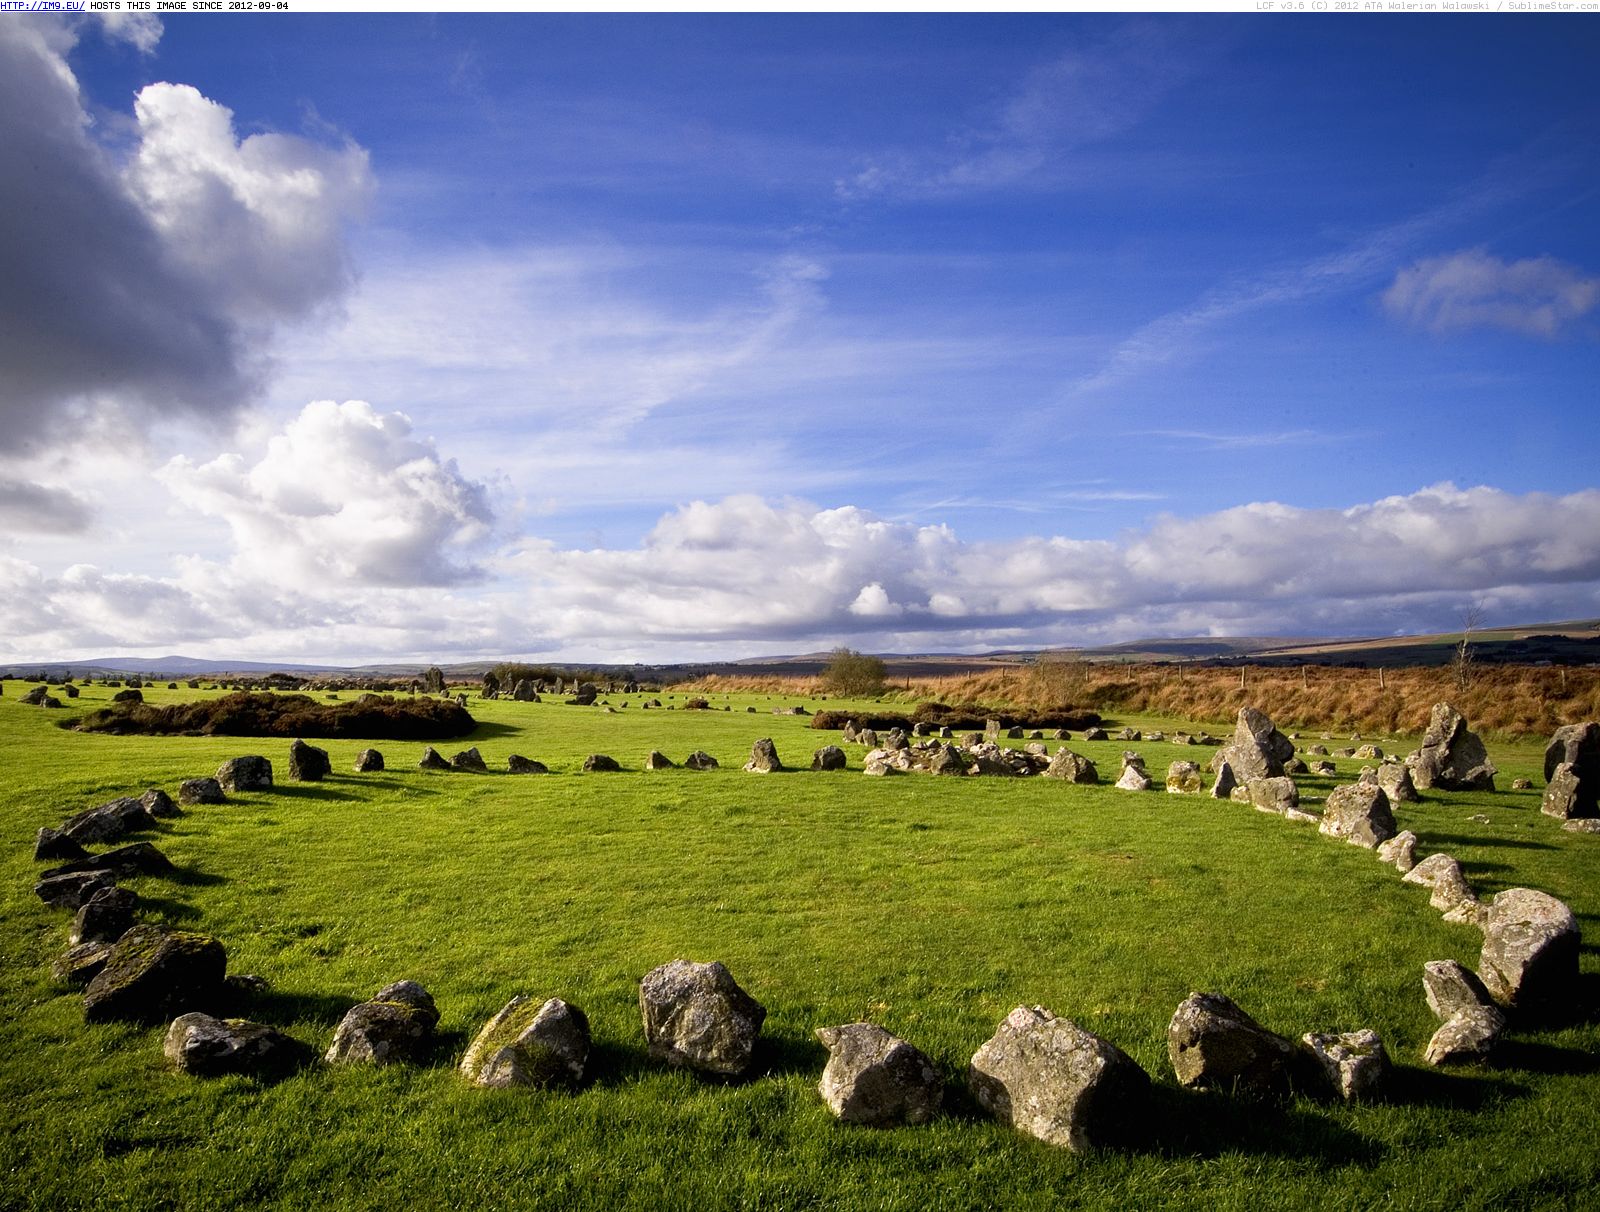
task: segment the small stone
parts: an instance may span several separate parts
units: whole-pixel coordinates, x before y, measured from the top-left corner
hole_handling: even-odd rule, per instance
[[[214,778],[226,792],[246,792],[271,790],[273,786],[273,770],[269,759],[258,755],[247,755],[226,760],[217,770]]]
[[[354,770],[359,773],[367,773],[380,772],[385,769],[383,754],[374,748],[366,748],[359,753],[355,761]]]
[[[432,998],[420,984],[407,980],[388,985],[370,1000],[353,1007],[343,1016],[325,1056],[328,1063],[361,1063],[382,1066],[393,1062],[421,1060],[430,1044],[439,1016]]]
[[[1433,1014],[1441,1021],[1447,1021],[1462,1010],[1494,1005],[1490,993],[1475,973],[1454,960],[1428,961],[1424,964],[1423,977],[1426,1001]]]
[[[47,827],[42,827],[38,830],[33,856],[36,861],[74,861],[87,858],[89,852],[78,842],[63,832]]]
[[[719,765],[718,760],[702,750],[697,750],[688,755],[684,762],[684,767],[691,770],[702,771],[717,769]]]
[[[1504,1014],[1493,1006],[1468,1007],[1457,1012],[1435,1032],[1425,1049],[1425,1061],[1434,1066],[1483,1061],[1491,1055],[1507,1025]]]
[[[52,963],[52,978],[59,983],[80,987],[87,985],[100,973],[113,949],[113,942],[94,940],[75,944]]]
[[[1510,785],[1511,790],[1516,791],[1523,791],[1532,789],[1533,785],[1531,779],[1524,777],[1519,777],[1513,779]]]
[[[658,750],[651,750],[643,761],[643,769],[650,771],[670,769],[676,768],[676,764],[669,758]]]
[[[1575,833],[1600,834],[1600,819],[1592,818],[1569,819],[1563,823],[1562,830]]]
[[[1476,901],[1476,894],[1466,880],[1458,862],[1451,856],[1443,852],[1428,856],[1402,877],[1404,882],[1431,889],[1430,905],[1446,914],[1465,901]]]
[[[1148,791],[1153,787],[1153,782],[1140,766],[1128,765],[1123,769],[1122,774],[1115,784],[1116,789],[1132,791]]]
[[[1410,768],[1400,761],[1386,762],[1378,768],[1376,778],[1378,786],[1383,790],[1391,805],[1402,803],[1416,803],[1420,799],[1414,784]]]
[[[450,763],[452,769],[461,771],[480,772],[487,772],[487,764],[476,747],[472,747],[452,755]]]
[[[1166,789],[1169,793],[1188,794],[1199,794],[1203,789],[1200,767],[1196,763],[1185,760],[1177,760],[1170,763],[1166,777]]]
[[[654,969],[641,980],[639,1002],[649,1054],[674,1066],[684,1066],[719,1075],[734,1076],[748,1069],[767,1010],[741,989],[721,962],[702,964],[679,959]]]
[[[520,993],[485,1024],[468,1048],[459,1069],[475,1085],[492,1088],[574,1085],[583,1080],[591,1045],[590,1025],[582,1010],[556,997],[540,1003]]]
[[[1408,830],[1397,834],[1379,844],[1377,848],[1377,855],[1381,861],[1394,865],[1402,875],[1412,870],[1416,865],[1415,853],[1418,842],[1416,834]]]
[[[1344,1102],[1369,1101],[1381,1097],[1390,1073],[1390,1062],[1379,1035],[1370,1028],[1339,1034],[1309,1033],[1302,1036],[1302,1045],[1318,1064],[1336,1095]]]
[[[164,819],[176,818],[182,815],[181,810],[164,790],[157,788],[150,788],[139,798],[139,802],[150,817]]]
[[[862,1022],[818,1029],[815,1034],[830,1054],[817,1089],[832,1113],[843,1122],[882,1127],[900,1123],[917,1124],[928,1122],[938,1111],[942,1102],[943,1086],[931,1061],[918,1049],[879,1026]]]
[[[548,773],[548,768],[544,763],[517,754],[513,754],[508,757],[508,771],[517,774],[543,774]]]
[[[452,768],[449,762],[432,746],[427,746],[418,764],[419,769],[441,771],[447,771]]]
[[[811,767],[813,771],[832,771],[845,769],[847,764],[846,754],[839,746],[829,744],[814,751]]]
[[[216,778],[202,777],[185,780],[179,786],[179,802],[184,805],[205,804],[219,804],[225,802],[225,796],[221,785]]]
[[[1284,776],[1254,778],[1245,783],[1242,788],[1250,804],[1259,811],[1283,815],[1290,809],[1298,806],[1298,789],[1292,778]]]
[[[47,876],[34,884],[34,892],[45,904],[54,908],[63,908],[76,912],[98,893],[114,886],[114,880],[108,872],[101,870],[92,870],[81,872],[61,873]]]
[[[621,770],[619,763],[608,755],[596,753],[586,756],[581,769],[585,772],[617,772]]]
[[[1350,843],[1372,849],[1395,835],[1397,831],[1387,796],[1375,781],[1369,784],[1359,783],[1336,787],[1328,794],[1319,829],[1324,835],[1345,840]]]
[[[1044,771],[1045,776],[1076,784],[1090,785],[1099,783],[1099,776],[1095,764],[1089,759],[1063,747],[1057,750]]]
[[[1168,1054],[1181,1087],[1212,1088],[1254,1095],[1279,1095],[1288,1093],[1292,1077],[1295,1049],[1287,1039],[1267,1031],[1223,994],[1193,993],[1176,1010],[1168,1029]]]
[[[1230,799],[1233,791],[1238,785],[1231,764],[1223,757],[1214,764],[1215,776],[1210,792],[1212,798],[1223,800]]]
[[[304,1059],[305,1047],[272,1027],[242,1019],[219,1019],[200,1012],[189,1012],[173,1020],[164,1039],[163,1051],[167,1061],[180,1071],[199,1077],[209,1077],[227,1074],[263,1075],[294,1067]]]

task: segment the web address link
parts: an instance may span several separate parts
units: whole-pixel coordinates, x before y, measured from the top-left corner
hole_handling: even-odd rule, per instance
[[[86,0],[0,0],[0,11],[45,11],[82,12],[86,10]]]

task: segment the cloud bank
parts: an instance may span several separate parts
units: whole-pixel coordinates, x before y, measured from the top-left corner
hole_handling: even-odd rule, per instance
[[[1479,248],[1421,260],[1400,271],[1381,299],[1388,314],[1408,325],[1441,334],[1481,329],[1495,329],[1546,339],[1559,337],[1600,304],[1600,276],[1588,276],[1575,267],[1548,256],[1506,262]]]

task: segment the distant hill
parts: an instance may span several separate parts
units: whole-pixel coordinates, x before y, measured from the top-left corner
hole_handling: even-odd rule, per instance
[[[1461,634],[1350,638],[1310,637],[1168,637],[1073,649],[998,650],[984,653],[882,653],[890,678],[955,676],[1043,660],[1084,660],[1097,663],[1294,664],[1403,667],[1449,663]],[[66,662],[16,662],[0,665],[0,672],[21,676],[70,673],[78,677],[136,676],[166,679],[270,674],[337,675],[398,679],[415,677],[429,662],[397,662],[357,666],[237,660],[212,660],[169,655],[106,657]],[[1474,660],[1487,663],[1590,665],[1600,663],[1600,619],[1484,629],[1471,635]],[[602,665],[531,660],[527,662],[574,673],[602,668],[642,681],[671,682],[717,674],[735,676],[808,676],[820,673],[830,659],[827,651],[802,654],[687,663]],[[484,659],[440,665],[449,680],[475,679],[501,660]]]

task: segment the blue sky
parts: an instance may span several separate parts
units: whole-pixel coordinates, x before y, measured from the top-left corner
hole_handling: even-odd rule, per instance
[[[144,19],[70,25],[28,16],[0,25],[6,64],[0,236],[7,436],[0,448],[0,658],[81,656],[111,650],[346,660],[515,654],[618,659],[688,659],[829,647],[916,650],[1087,643],[1157,634],[1371,634],[1453,627],[1471,605],[1502,622],[1600,615],[1600,506],[1594,425],[1600,350],[1600,112],[1592,80],[1600,26],[1553,17],[1308,19],[1249,15],[667,17],[514,15]]]

